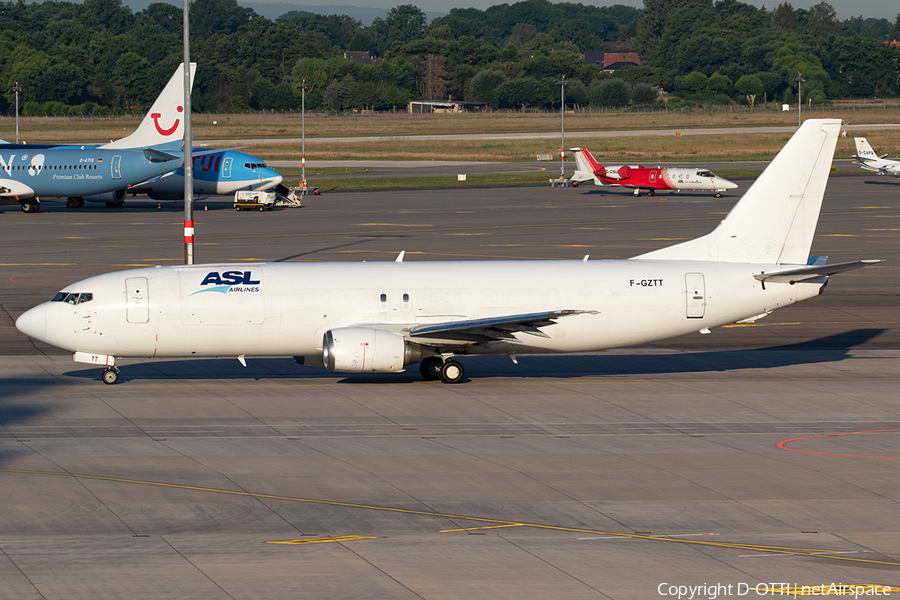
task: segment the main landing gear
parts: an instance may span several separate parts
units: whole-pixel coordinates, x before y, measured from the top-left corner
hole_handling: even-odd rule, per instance
[[[118,370],[114,367],[107,367],[102,374],[101,378],[104,383],[110,385],[117,383],[119,376]]]
[[[464,366],[459,362],[453,359],[444,360],[439,356],[431,356],[424,359],[420,362],[419,371],[423,378],[427,380],[436,380],[440,379],[443,383],[459,383],[465,378]]]
[[[21,210],[25,213],[39,213],[41,210],[40,201],[36,198],[32,198],[21,201]]]

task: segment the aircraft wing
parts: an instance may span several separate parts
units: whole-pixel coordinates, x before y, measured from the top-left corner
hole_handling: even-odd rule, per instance
[[[543,312],[476,319],[413,326],[407,333],[410,340],[425,343],[429,341],[446,340],[459,343],[473,343],[497,341],[516,341],[512,334],[519,332],[546,338],[550,337],[538,328],[554,324],[558,318],[580,314],[597,314],[597,311],[569,310]]]
[[[145,158],[152,162],[165,162],[179,159],[179,157],[175,155],[148,147],[149,148],[142,148]]]
[[[878,259],[867,259],[851,262],[817,265],[768,273],[761,273],[753,276],[754,278],[762,282],[779,283],[795,283],[826,276],[830,276],[840,272],[851,270],[879,263],[884,261]]]

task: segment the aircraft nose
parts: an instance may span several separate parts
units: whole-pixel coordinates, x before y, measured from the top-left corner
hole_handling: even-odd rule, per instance
[[[719,187],[723,189],[734,189],[739,188],[737,184],[728,180],[722,179],[721,178]]]
[[[276,186],[282,183],[283,178],[276,170],[271,170],[271,173],[266,173],[267,177],[264,177],[266,181],[271,183],[272,187]]]
[[[15,324],[17,329],[28,336],[39,341],[43,341],[46,339],[47,313],[47,308],[43,303],[25,312],[17,319]]]

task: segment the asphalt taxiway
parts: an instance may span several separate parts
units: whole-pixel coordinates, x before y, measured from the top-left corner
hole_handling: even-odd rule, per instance
[[[249,359],[246,370],[235,360],[123,360],[121,384],[105,386],[98,370],[21,336],[13,327],[14,317],[74,281],[113,269],[182,262],[182,205],[138,200],[122,209],[64,209],[64,202],[48,201],[39,215],[7,210],[0,217],[0,319],[0,598],[652,598],[677,593],[677,586],[719,585],[717,597],[759,597],[754,585],[862,584],[900,586],[900,362],[899,185],[882,177],[832,177],[812,251],[839,261],[878,257],[888,262],[833,277],[824,294],[759,321],[640,347],[574,356],[465,357],[468,382],[457,386],[421,381],[417,374],[355,376],[295,365],[290,358]],[[408,260],[623,258],[707,233],[739,197],[680,194],[636,198],[623,191],[547,187],[328,193],[305,201],[303,209],[234,213],[226,199],[200,200],[195,213],[198,262],[278,260],[391,260],[403,249]]]

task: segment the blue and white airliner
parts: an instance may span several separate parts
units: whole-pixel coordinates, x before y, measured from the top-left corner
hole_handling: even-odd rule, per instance
[[[25,213],[40,212],[40,197],[67,197],[71,206],[82,206],[86,200],[104,201],[110,204],[121,204],[131,186],[160,176],[180,167],[184,161],[180,143],[184,136],[184,81],[182,64],[176,71],[135,132],[125,138],[100,146],[9,144],[0,142],[0,201],[18,202]],[[192,62],[190,71],[192,84],[196,65]]]
[[[193,187],[195,195],[226,195],[245,190],[253,191],[270,189],[280,185],[283,179],[281,175],[262,160],[249,154],[232,150],[222,150],[193,157]],[[128,193],[145,193],[151,198],[159,200],[179,200],[184,198],[184,170],[180,168],[175,171],[132,187]]]

